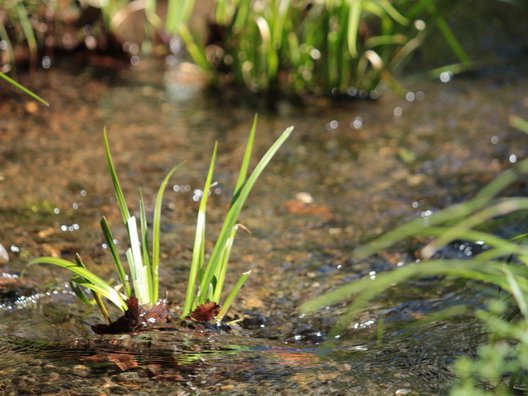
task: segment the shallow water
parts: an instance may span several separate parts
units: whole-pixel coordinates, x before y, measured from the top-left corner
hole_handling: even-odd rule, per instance
[[[299,304],[347,281],[376,274],[414,260],[414,243],[358,263],[350,257],[356,245],[408,219],[428,213],[468,198],[503,169],[526,155],[526,136],[508,126],[507,117],[512,114],[528,117],[528,80],[520,73],[501,69],[467,78],[455,78],[448,83],[409,80],[406,99],[387,94],[377,102],[319,102],[306,106],[278,100],[272,108],[257,99],[200,90],[190,72],[182,73],[160,61],[144,60],[136,67],[111,73],[87,67],[75,71],[59,66],[20,79],[52,103],[51,108],[35,107],[17,93],[3,90],[0,105],[0,242],[10,251],[11,261],[0,272],[18,274],[30,258],[45,255],[71,256],[78,251],[99,274],[109,275],[111,270],[97,222],[103,214],[112,222],[119,240],[125,233],[115,227],[121,221],[105,165],[102,141],[102,127],[107,126],[114,158],[129,203],[136,201],[137,189],[141,185],[150,211],[157,188],[167,169],[185,160],[187,164],[174,175],[164,201],[161,283],[177,313],[182,300],[191,251],[197,206],[193,190],[202,188],[213,143],[220,142],[216,178],[219,183],[210,199],[210,236],[217,228],[228,202],[254,112],[260,112],[256,151],[260,156],[282,129],[294,124],[294,134],[272,162],[249,199],[240,219],[253,233],[237,235],[231,266],[231,282],[249,268],[253,272],[232,313],[246,319],[229,333],[205,329],[183,329],[175,325],[151,332],[116,337],[92,335],[89,325],[101,321],[96,312],[77,303],[64,285],[68,274],[45,267],[31,268],[25,290],[15,288],[15,295],[0,295],[0,392],[82,394],[299,394],[393,394],[400,389],[410,389],[417,393],[444,393],[452,377],[449,366],[457,355],[470,351],[482,336],[478,324],[468,326],[468,318],[439,321],[414,329],[402,325],[463,301],[478,304],[479,296],[464,295],[459,284],[429,279],[392,290],[370,306],[334,343],[321,345],[344,306],[331,307],[313,316],[298,313]],[[382,339],[377,336],[381,317],[386,328]],[[313,205],[303,206],[305,200],[313,199]]]

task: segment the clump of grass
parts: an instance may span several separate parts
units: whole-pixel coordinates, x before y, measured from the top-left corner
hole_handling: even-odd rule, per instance
[[[382,80],[399,93],[403,90],[394,77],[406,64],[415,50],[419,48],[431,27],[437,25],[460,62],[467,63],[470,59],[445,21],[443,14],[448,2],[438,3],[431,0],[412,1],[408,0],[387,1],[377,0],[301,2],[282,0],[257,1],[253,0],[217,0],[214,25],[221,27],[225,32],[223,36],[215,39],[213,43],[205,43],[193,38],[187,31],[180,32],[196,63],[215,76],[229,69],[229,79],[254,91],[279,91],[298,94],[311,93],[327,95],[348,95],[362,97],[378,97],[377,89]]]
[[[51,265],[65,269],[74,274],[70,283],[75,294],[84,302],[90,303],[92,299],[87,296],[82,289],[89,289],[95,302],[108,323],[113,325],[103,300],[108,300],[122,311],[128,313],[132,310],[142,313],[152,310],[159,304],[160,228],[163,197],[167,184],[179,165],[171,169],[162,181],[156,197],[152,222],[152,240],[150,244],[144,199],[140,189],[139,198],[139,220],[131,214],[123,193],[112,159],[106,129],[104,135],[105,154],[115,193],[123,222],[128,232],[129,246],[125,254],[127,266],[123,264],[108,223],[104,216],[101,221],[101,227],[113,261],[120,284],[113,286],[89,270],[78,254],[74,261],[52,257],[41,257],[33,260],[27,265],[44,264]],[[224,300],[223,305],[219,306],[224,286],[230,252],[236,232],[239,227],[237,220],[245,201],[260,175],[278,150],[291,134],[293,127],[287,128],[272,145],[248,177],[248,171],[256,128],[256,117],[249,136],[240,172],[231,204],[210,258],[206,265],[205,258],[205,241],[206,207],[208,192],[211,186],[217,147],[216,143],[213,153],[198,213],[196,236],[184,308],[181,316],[186,319],[197,309],[208,303],[215,303],[213,311],[217,320],[221,320],[250,273],[244,273]],[[118,331],[121,327],[111,327],[111,332]]]
[[[377,275],[376,279],[365,278],[347,284],[303,304],[301,310],[311,312],[333,304],[351,301],[346,311],[338,320],[332,331],[333,336],[342,333],[350,321],[371,301],[390,288],[409,280],[438,275],[465,279],[498,287],[502,296],[501,301],[492,301],[487,309],[480,309],[475,313],[483,322],[490,335],[489,342],[481,346],[475,359],[463,358],[455,366],[462,380],[452,391],[457,395],[489,394],[478,388],[484,383],[492,387],[500,386],[497,390],[498,394],[506,394],[520,384],[523,389],[528,385],[526,353],[528,346],[526,335],[528,320],[528,234],[522,233],[510,238],[498,235],[492,230],[502,224],[522,225],[528,211],[528,197],[502,196],[512,184],[525,181],[528,173],[528,160],[523,160],[503,173],[486,186],[472,199],[437,212],[425,219],[421,218],[412,221],[385,234],[366,245],[355,250],[355,257],[362,259],[410,237],[425,237],[431,240],[419,251],[422,261],[407,264],[400,268]],[[466,259],[434,259],[435,253],[454,241],[470,242],[484,247],[483,252]],[[509,123],[528,133],[528,122],[513,115]],[[500,384],[504,378],[509,378],[506,384]]]
[[[255,118],[247,143],[243,160],[231,203],[213,250],[207,263],[205,259],[205,238],[207,194],[211,185],[216,157],[216,144],[213,153],[200,204],[197,223],[197,227],[192,260],[182,317],[186,317],[199,306],[208,302],[220,303],[231,250],[235,236],[241,225],[237,224],[237,219],[250,192],[254,186],[258,178],[275,154],[291,133],[293,128],[288,128],[274,143],[263,157],[248,177],[248,171],[255,134],[257,118]],[[250,273],[245,271],[241,276],[225,300],[217,318],[222,319],[230,305],[248,277]]]

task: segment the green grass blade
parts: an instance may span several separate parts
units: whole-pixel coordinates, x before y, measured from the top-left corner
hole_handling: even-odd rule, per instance
[[[69,283],[69,284],[76,297],[82,302],[87,305],[93,306],[94,302],[94,301],[87,297],[82,290],[79,285],[79,282],[85,279],[78,276],[73,276]]]
[[[131,217],[126,202],[115,168],[113,163],[107,134],[106,127],[104,129],[104,136],[105,156],[107,161],[108,167],[112,180],[117,200],[120,210],[124,224],[126,224],[129,218]]]
[[[7,58],[8,62],[12,64],[14,67],[15,63],[15,58],[13,48],[8,34],[4,23],[0,21],[0,39],[4,41],[7,47],[3,50],[7,53]],[[0,74],[2,74],[1,71]]]
[[[402,25],[408,25],[410,22],[408,18],[407,18],[403,15],[387,0],[378,0],[377,2],[389,16],[397,22]]]
[[[207,202],[212,180],[216,160],[217,148],[217,143],[215,143],[208,172],[201,199],[198,214],[192,261],[190,270],[186,295],[182,317],[187,317],[190,312],[194,309],[195,303],[195,294],[198,271],[203,268],[203,263],[205,247],[206,210]],[[206,286],[208,289],[208,284]]]
[[[347,37],[348,48],[352,58],[356,58],[358,55],[358,50],[357,45],[361,16],[362,4],[362,0],[355,0],[351,2],[350,6],[348,22]]]
[[[503,268],[503,270],[506,275],[507,280],[510,287],[511,293],[516,301],[518,307],[524,318],[528,318],[528,305],[526,299],[526,290],[522,291],[520,286],[515,277],[506,265]]]
[[[129,260],[129,267],[134,268],[131,272],[136,275],[133,279],[135,294],[140,304],[144,305],[148,305],[151,303],[150,296],[150,285],[148,281],[148,272],[143,263],[141,251],[141,244],[138,233],[137,226],[137,222],[134,215],[127,220],[127,225],[130,241],[130,246],[129,253],[127,257]]]
[[[439,249],[455,239],[459,235],[475,226],[479,225],[492,218],[518,211],[528,209],[528,198],[508,198],[510,199],[500,201],[477,212],[472,215],[465,218],[458,224],[451,227],[443,234],[436,239],[432,241],[421,250],[423,258],[429,258]]]
[[[151,266],[151,261],[149,256],[148,233],[148,224],[146,216],[146,212],[142,190],[140,188],[139,192],[140,220],[140,235],[142,256],[143,264],[147,269],[147,281],[149,285],[150,297],[151,304],[154,304],[156,300],[153,302],[154,295],[153,294],[154,290],[153,283],[153,272]]]
[[[118,292],[102,279],[85,268],[67,260],[53,257],[40,257],[29,262],[26,266],[26,268],[38,264],[44,264],[56,266],[67,270],[87,280],[87,283],[83,285],[91,290],[95,291],[112,302],[115,305],[123,311],[126,311],[127,305],[120,293]]]
[[[131,297],[131,290],[127,275],[120,259],[119,254],[115,245],[113,235],[105,217],[103,216],[100,223],[101,227],[104,237],[112,256],[113,260],[115,266],[120,280],[123,285],[125,294],[127,297]]]
[[[83,294],[79,286],[82,286],[90,289],[93,296],[96,304],[101,312],[104,318],[108,324],[111,324],[111,320],[107,309],[101,297],[102,295],[97,290],[100,288],[96,287],[91,287],[90,282],[83,278],[78,276],[70,282],[70,285],[73,286],[75,285],[77,290],[74,290],[74,292],[78,298],[81,298],[81,301],[86,302],[82,298]],[[82,295],[77,293],[82,293]]]
[[[91,289],[91,292],[97,305],[106,321],[110,324],[111,322],[108,311],[99,293]],[[74,284],[81,285],[85,284],[87,281],[77,275],[77,276],[73,277],[70,284]],[[78,265],[86,269],[87,269],[79,254],[76,254],[75,261]],[[80,297],[80,294],[76,296]],[[83,301],[82,297],[80,301]]]
[[[434,18],[437,25],[445,39],[447,43],[450,47],[454,54],[458,57],[461,62],[466,63],[471,61],[471,59],[458,40],[445,19],[437,8],[434,1],[429,1],[421,0],[422,4],[423,2],[430,13]]]
[[[169,171],[162,182],[158,190],[155,203],[153,218],[152,254],[152,264],[150,268],[152,282],[150,299],[152,304],[155,304],[159,298],[159,274],[160,252],[160,235],[161,213],[164,193],[170,179],[174,173],[182,164],[178,164]]]
[[[445,223],[462,219],[487,205],[490,200],[509,185],[516,181],[520,173],[526,173],[528,170],[528,160],[523,160],[515,168],[506,170],[499,176],[479,191],[475,197],[470,201],[449,207],[434,214],[424,222],[424,218],[417,218],[387,233],[367,244],[356,249],[354,252],[355,257],[359,259],[363,259],[382,249],[389,247],[404,239],[416,234],[429,227],[436,226]]]
[[[33,28],[29,19],[26,8],[23,3],[19,3],[15,6],[19,20],[19,21],[27,41],[29,49],[31,65],[36,65],[36,59],[38,47],[36,38],[34,33]]]
[[[493,284],[507,290],[508,285],[501,269],[502,264],[494,263],[484,263],[473,260],[433,260],[426,262],[409,264],[396,270],[378,275],[376,279],[365,278],[340,287],[330,292],[309,301],[301,305],[301,311],[310,312],[342,301],[354,296],[354,300],[345,314],[341,316],[330,335],[339,334],[349,322],[365,305],[382,292],[394,286],[410,279],[428,276],[442,275],[481,281],[489,284]],[[516,269],[516,272],[521,273],[523,269]],[[523,275],[526,276],[526,270]]]
[[[509,123],[512,127],[514,127],[523,132],[528,134],[528,120],[526,120],[518,116],[514,115],[510,115],[508,119]]]
[[[238,227],[238,225],[235,225],[232,230],[227,241],[223,251],[222,250],[221,259],[215,274],[216,279],[217,279],[212,300],[219,304],[226,275],[228,263],[231,251]]]
[[[278,150],[288,138],[293,131],[293,127],[289,127],[279,137],[268,150],[257,165],[252,173],[242,188],[239,196],[227,213],[224,223],[217,240],[202,280],[200,284],[198,299],[198,304],[204,303],[206,298],[206,292],[216,270],[222,252],[233,227],[235,226],[239,215],[248,196],[259,177]]]
[[[256,131],[257,124],[258,120],[258,114],[256,114],[254,118],[251,130],[248,139],[245,150],[244,155],[239,174],[235,187],[233,196],[231,204],[233,204],[239,196],[241,187],[245,182],[247,178],[247,175],[252,153]]]
[[[248,271],[243,274],[239,279],[227,297],[219,313],[216,317],[217,321],[221,321],[230,307],[233,301],[243,286],[252,271]]]
[[[5,74],[1,72],[0,73],[0,78],[17,88],[32,98],[44,105],[49,107],[50,106],[48,102],[36,94],[20,84]]]

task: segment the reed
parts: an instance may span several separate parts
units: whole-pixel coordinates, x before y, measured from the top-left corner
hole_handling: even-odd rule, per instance
[[[40,257],[29,262],[26,268],[38,264],[51,265],[65,269],[73,274],[70,282],[72,289],[80,300],[87,303],[95,302],[108,323],[112,323],[104,303],[104,298],[124,312],[128,311],[130,298],[135,297],[142,309],[149,310],[159,302],[160,232],[163,196],[169,181],[180,165],[173,167],[167,174],[160,185],[155,201],[151,232],[149,232],[143,195],[140,189],[139,196],[139,220],[131,213],[123,192],[112,158],[107,134],[105,129],[104,136],[105,155],[121,217],[128,234],[128,247],[125,253],[126,267],[120,255],[107,219],[103,216],[100,225],[113,262],[119,282],[116,286],[104,280],[87,268],[81,257],[77,255],[74,261],[53,257]],[[215,144],[198,212],[197,228],[182,318],[187,318],[197,309],[206,304],[213,302],[219,309],[215,316],[217,321],[221,321],[249,275],[249,271],[243,273],[228,294],[224,296],[225,283],[230,253],[237,230],[244,227],[236,222],[249,194],[260,176],[275,154],[288,138],[294,128],[287,128],[272,145],[249,176],[248,172],[256,129],[257,118],[255,117],[246,148],[231,204],[213,250],[208,261],[205,260],[206,222],[206,205],[212,182],[217,149]],[[92,299],[85,294],[86,289],[90,290]],[[225,297],[224,302],[220,306],[221,297]]]

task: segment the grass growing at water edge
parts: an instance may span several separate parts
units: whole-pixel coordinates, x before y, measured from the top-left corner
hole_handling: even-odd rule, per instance
[[[128,233],[129,246],[125,253],[127,267],[123,264],[108,223],[104,216],[101,221],[101,228],[110,252],[119,282],[114,286],[90,271],[78,254],[74,261],[52,257],[42,257],[32,260],[27,266],[38,264],[51,265],[65,269],[74,274],[70,283],[74,292],[81,301],[88,303],[95,302],[108,322],[112,323],[103,300],[108,300],[123,312],[128,311],[130,298],[135,297],[142,308],[149,309],[155,306],[159,300],[160,231],[161,213],[164,192],[170,179],[179,166],[172,168],[165,177],[159,188],[155,202],[150,247],[145,205],[141,189],[139,193],[139,232],[137,218],[131,214],[123,193],[112,159],[106,129],[104,135],[105,154],[121,216]],[[258,178],[276,153],[292,132],[292,127],[285,130],[271,146],[248,177],[248,171],[256,129],[257,118],[255,118],[249,137],[232,201],[209,261],[205,262],[205,241],[206,209],[208,193],[211,186],[217,149],[215,145],[199,208],[196,234],[186,296],[182,318],[186,318],[196,309],[209,302],[219,304],[223,293],[229,257],[236,231],[241,227],[237,222],[238,217],[247,198]],[[217,320],[221,320],[250,273],[243,273],[231,291],[226,297],[223,304],[215,314]],[[90,289],[93,299],[85,294],[84,289]]]
[[[509,187],[516,183],[523,183],[528,173],[528,158],[503,173],[487,185],[472,199],[437,212],[426,218],[418,218],[379,237],[370,243],[355,250],[355,257],[362,260],[407,238],[414,237],[428,238],[429,242],[420,251],[421,262],[407,264],[400,268],[379,274],[374,281],[368,277],[341,286],[302,305],[301,309],[307,313],[346,301],[351,301],[345,313],[340,317],[332,331],[333,336],[342,333],[353,318],[372,300],[394,286],[413,279],[439,275],[470,280],[499,288],[501,298],[490,302],[488,308],[478,310],[475,315],[481,319],[489,334],[489,342],[481,346],[475,359],[464,357],[455,366],[461,380],[452,391],[457,395],[508,394],[516,388],[523,389],[528,385],[526,353],[528,349],[527,331],[528,327],[528,251],[526,227],[523,222],[528,212],[528,198],[521,196],[507,197],[503,196]],[[465,259],[437,259],[433,257],[439,250],[456,241],[469,242],[483,247],[483,252]],[[525,229],[513,237],[503,236],[493,231],[511,223]],[[528,123],[519,117],[511,116],[510,124],[528,133]],[[483,383],[488,384],[499,393],[486,393],[479,387]]]

